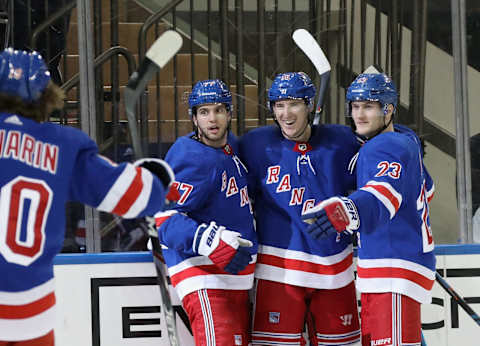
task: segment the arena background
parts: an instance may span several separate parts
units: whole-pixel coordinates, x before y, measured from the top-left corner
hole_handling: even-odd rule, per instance
[[[52,114],[51,121],[80,128],[96,140],[102,153],[116,161],[131,161],[133,152],[125,115],[123,93],[127,80],[156,38],[167,29],[176,29],[185,40],[181,51],[149,84],[142,95],[136,111],[142,145],[147,155],[162,157],[176,138],[193,130],[187,112],[186,99],[193,83],[199,79],[220,78],[227,82],[234,94],[234,117],[231,128],[238,136],[257,126],[273,123],[266,105],[266,92],[275,74],[288,71],[305,71],[319,83],[314,67],[294,44],[291,35],[295,29],[305,28],[314,35],[326,53],[332,67],[332,73],[322,118],[323,123],[345,123],[344,98],[346,86],[369,65],[374,65],[392,76],[400,92],[400,104],[395,120],[414,129],[425,142],[425,162],[435,182],[436,190],[430,209],[439,270],[447,268],[446,277],[479,314],[480,270],[475,264],[479,260],[480,226],[480,158],[480,99],[477,95],[480,85],[480,7],[475,0],[125,0],[72,0],[24,1],[0,0],[0,34],[5,47],[39,50],[49,63],[53,78],[67,93],[64,111]],[[124,221],[73,203],[68,206],[64,254],[57,258],[56,272],[63,326],[71,337],[59,344],[99,345],[105,335],[128,335],[122,341],[138,345],[133,327],[138,328],[135,307],[146,307],[146,318],[158,319],[159,294],[152,282],[154,273],[151,257],[145,253],[147,240],[146,230],[138,220]],[[436,284],[434,304],[423,309],[424,335],[435,345],[473,345],[478,329],[462,311],[451,310],[451,299]],[[103,314],[110,311],[110,305],[116,306],[115,324],[95,323],[112,317]],[[117,295],[144,299],[140,301],[104,301]],[[143,280],[134,279],[131,287],[116,278],[137,277],[141,273]],[[98,311],[92,312],[92,299],[96,299]],[[117,293],[104,293],[117,288]],[[60,340],[66,336],[59,331]]]

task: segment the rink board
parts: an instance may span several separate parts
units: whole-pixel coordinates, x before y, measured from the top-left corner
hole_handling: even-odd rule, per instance
[[[57,345],[62,346],[164,346],[169,346],[163,314],[159,302],[161,298],[156,281],[156,274],[150,253],[115,253],[58,255],[55,260],[56,291],[58,312],[56,335]],[[442,346],[452,345],[475,346],[479,344],[480,327],[461,309],[439,285],[435,282],[432,304],[422,306],[422,316],[423,330],[428,345]],[[479,315],[480,313],[480,244],[478,245],[441,245],[436,247],[437,270],[446,270],[446,279]],[[181,346],[194,346],[192,337],[186,326],[187,317],[181,308],[179,300],[171,289],[172,298],[177,312],[177,323]]]

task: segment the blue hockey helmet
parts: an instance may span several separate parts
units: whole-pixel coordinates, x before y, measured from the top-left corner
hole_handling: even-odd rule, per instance
[[[372,101],[379,102],[383,110],[384,114],[387,114],[387,105],[392,104],[395,112],[397,105],[398,96],[396,88],[391,78],[383,73],[368,73],[366,74],[360,74],[351,84],[348,88],[346,93],[347,115],[351,116],[351,108],[350,103],[353,101]]]
[[[285,99],[304,99],[308,107],[313,107],[313,103],[316,91],[315,87],[310,78],[305,72],[289,72],[279,74],[276,76],[269,90],[268,95],[269,100],[268,105],[270,110],[272,111],[272,106],[275,101]]]
[[[188,100],[189,106],[189,115],[192,116],[195,112],[195,108],[200,105],[206,104],[219,103],[225,104],[228,112],[232,109],[232,97],[231,93],[226,84],[222,81],[218,79],[214,79],[212,80],[203,80],[196,83],[193,88]]]
[[[29,52],[8,48],[0,53],[0,92],[8,95],[20,97],[25,103],[31,103],[38,100],[50,81],[50,74],[40,54],[36,52]]]

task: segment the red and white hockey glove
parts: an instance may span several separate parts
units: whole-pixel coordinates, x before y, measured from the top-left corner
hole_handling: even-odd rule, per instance
[[[148,170],[158,178],[162,183],[165,188],[166,192],[166,198],[167,202],[174,202],[179,200],[180,194],[174,183],[175,178],[174,173],[168,163],[163,160],[155,158],[145,158],[136,161],[133,165],[142,167]]]
[[[252,259],[251,255],[248,249],[254,244],[246,239],[241,238],[241,233],[227,230],[224,226],[219,226],[213,221],[208,224],[204,223],[198,226],[194,237],[193,246],[193,251],[199,255],[208,256],[212,262],[224,270],[232,274],[236,274],[247,266]]]
[[[359,228],[360,221],[356,206],[351,199],[344,197],[332,197],[321,202],[315,206],[305,211],[302,215],[302,220],[310,224],[306,231],[315,239],[318,239],[333,234],[340,233],[346,230],[351,233]]]

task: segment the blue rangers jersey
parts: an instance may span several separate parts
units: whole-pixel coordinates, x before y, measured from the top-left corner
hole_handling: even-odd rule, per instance
[[[250,289],[253,283],[257,244],[247,186],[247,171],[244,165],[236,155],[237,149],[236,137],[229,135],[228,144],[223,148],[213,148],[198,141],[189,134],[178,139],[169,150],[165,159],[171,166],[176,176],[176,184],[181,196],[172,210],[161,213],[156,217],[160,241],[165,248],[163,252],[172,282],[181,300],[187,294],[202,289]],[[192,249],[194,235],[198,225],[214,221],[219,225],[225,226],[228,230],[240,232],[243,238],[251,240],[254,244],[250,249],[254,259],[244,270],[234,276],[216,266],[208,257],[195,254]]]
[[[353,256],[350,236],[343,234],[316,241],[304,231],[308,225],[301,220],[302,211],[311,207],[320,201],[332,195],[349,193],[355,189],[355,175],[348,171],[349,162],[358,150],[359,146],[350,128],[338,125],[313,126],[310,140],[306,144],[285,139],[277,126],[268,126],[249,131],[241,140],[241,157],[247,165],[251,177],[249,187],[254,203],[256,226],[259,239],[259,246],[255,276],[259,278],[299,286],[326,289],[343,287],[353,281]]]
[[[65,203],[69,200],[82,202],[106,212],[112,212],[125,217],[135,217],[148,214],[153,215],[163,206],[165,193],[162,184],[146,170],[127,164],[116,165],[99,155],[96,144],[84,133],[73,128],[47,123],[40,123],[15,115],[0,113],[0,271],[4,277],[0,282],[0,340],[23,340],[43,336],[55,327],[55,303],[53,269],[53,258],[62,248],[65,229]]]
[[[359,153],[357,164],[357,180],[359,189],[349,196],[357,206],[360,220],[359,236],[357,289],[362,292],[394,292],[409,296],[421,303],[428,303],[431,299],[431,291],[435,278],[435,257],[433,253],[434,245],[430,224],[428,203],[433,196],[434,188],[433,182],[423,163],[422,152],[419,139],[414,132],[403,126],[395,125],[395,132],[382,133],[364,144]]]

